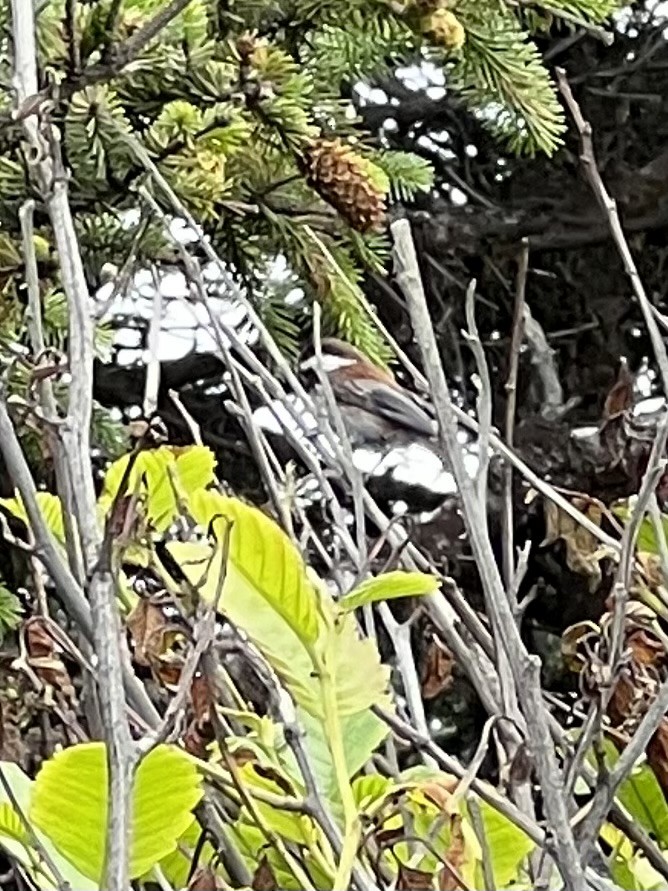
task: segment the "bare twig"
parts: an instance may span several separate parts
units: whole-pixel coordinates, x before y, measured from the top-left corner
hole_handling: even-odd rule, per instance
[[[29,165],[45,199],[51,221],[60,264],[62,284],[67,299],[69,323],[68,339],[70,382],[68,411],[60,430],[68,473],[67,491],[62,493],[65,500],[70,499],[82,546],[85,568],[89,572],[95,563],[100,536],[95,513],[95,492],[90,457],[90,428],[92,415],[93,337],[90,299],[68,199],[67,179],[59,154],[58,131],[52,126],[39,122],[36,106],[22,117],[23,129],[32,152]],[[38,92],[34,11],[33,4],[12,0],[12,38],[14,58],[14,85],[18,109]]]
[[[467,289],[465,304],[465,309],[467,325],[465,336],[472,350],[480,380],[478,387],[478,419],[479,429],[477,446],[478,454],[478,467],[476,475],[476,483],[478,503],[478,507],[487,522],[487,493],[489,462],[489,444],[492,426],[492,391],[488,368],[485,359],[484,350],[478,332],[475,316],[475,297],[476,281],[472,280]]]
[[[529,255],[528,239],[523,239],[519,256],[509,363],[508,377],[505,387],[507,399],[505,417],[505,442],[512,450],[514,443],[514,436],[519,358],[523,335],[524,321],[524,308]],[[513,468],[507,463],[504,468],[503,554],[504,579],[509,596],[513,587],[513,578],[515,573],[513,487]],[[510,605],[516,607],[516,602]]]
[[[661,377],[664,393],[668,398],[668,352],[657,325],[652,305],[648,297],[638,271],[620,221],[616,202],[607,191],[597,166],[593,146],[591,125],[586,121],[574,96],[563,69],[556,69],[559,88],[575,122],[581,141],[581,160],[588,180],[597,201],[606,218],[625,271],[628,276],[644,317]]]
[[[540,401],[541,405],[540,412],[543,417],[551,419],[564,412],[564,396],[553,349],[550,346],[546,335],[542,327],[532,314],[529,305],[525,303],[523,310],[523,320],[524,336],[530,350],[532,368],[541,385]],[[566,409],[572,405],[570,401],[566,403]]]
[[[84,576],[81,554],[81,547],[74,519],[74,511],[67,459],[60,434],[60,422],[57,403],[54,394],[51,380],[47,376],[38,382],[37,390],[44,415],[44,424],[46,438],[53,458],[57,489],[63,504],[63,521],[68,558],[73,571],[78,581],[82,583]],[[34,360],[39,362],[45,350],[42,322],[42,310],[39,277],[35,253],[33,220],[34,214],[34,201],[28,200],[22,207],[19,213],[21,223],[23,252],[26,274],[26,282],[28,293],[28,309],[27,313],[28,329]]]
[[[152,313],[149,326],[147,342],[148,360],[146,364],[145,393],[144,392],[143,412],[145,418],[151,418],[157,409],[161,367],[159,352],[159,348],[163,311],[163,297],[161,285],[158,276],[154,274],[154,283]]]
[[[664,681],[659,690],[656,697],[643,717],[633,737],[622,753],[614,766],[603,780],[599,780],[589,812],[580,830],[579,838],[583,859],[587,858],[598,836],[601,827],[607,816],[619,787],[630,774],[635,764],[642,755],[668,710],[668,681]]]
[[[476,492],[465,466],[463,453],[457,435],[457,424],[435,337],[419,272],[409,222],[400,219],[391,225],[397,261],[397,278],[406,296],[416,338],[420,346],[438,420],[441,445],[451,462],[463,507],[463,515],[472,549],[481,579],[487,607],[494,628],[498,630],[497,646],[503,646],[509,661],[526,724],[529,741],[544,799],[546,814],[554,836],[555,858],[566,887],[572,891],[585,891],[586,883],[569,820],[562,778],[549,730],[549,716],[542,697],[539,677],[541,664],[537,658],[528,654],[521,639],[500,578],[486,525],[480,522]]]
[[[202,445],[201,429],[190,413],[188,412],[179,396],[178,391],[169,389],[169,397],[176,407],[186,424],[196,445]]]

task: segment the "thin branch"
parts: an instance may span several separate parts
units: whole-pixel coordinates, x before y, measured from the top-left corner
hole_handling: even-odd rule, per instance
[[[401,219],[391,225],[397,263],[397,279],[406,296],[415,334],[431,386],[431,392],[438,422],[441,445],[451,462],[463,507],[463,516],[482,583],[487,609],[501,639],[496,639],[497,646],[503,646],[509,660],[526,724],[530,746],[543,794],[545,810],[554,839],[556,861],[568,891],[585,891],[587,886],[569,820],[561,773],[549,731],[549,718],[540,687],[540,661],[528,654],[521,639],[500,578],[486,525],[479,522],[478,501],[473,483],[468,474],[457,432],[457,424],[430,317],[419,271],[409,223]]]
[[[71,377],[67,415],[60,428],[68,474],[66,500],[70,497],[81,543],[86,571],[90,571],[95,563],[101,535],[95,517],[95,492],[90,456],[90,430],[92,415],[93,333],[90,298],[68,198],[67,177],[63,168],[56,128],[37,119],[38,105],[22,116],[23,129],[33,154],[28,163],[47,205],[59,259],[63,288],[67,300],[69,324],[68,333],[69,370]],[[38,91],[34,12],[32,3],[12,0],[12,39],[14,59],[14,85],[18,110]]]
[[[505,387],[507,399],[505,417],[505,441],[508,447],[512,449],[514,444],[514,437],[519,359],[523,336],[524,320],[524,309],[529,256],[528,239],[523,239],[519,257],[515,296],[508,376]],[[504,467],[503,553],[503,564],[505,585],[510,597],[513,586],[513,579],[515,574],[513,472],[512,466],[507,463]],[[516,601],[510,606],[516,608]]]
[[[144,418],[151,418],[157,409],[161,368],[159,350],[163,311],[163,295],[160,281],[154,269],[154,284],[152,310],[147,339],[147,345],[148,359],[146,363],[146,369],[145,388],[143,404]]]
[[[94,643],[90,608],[82,589],[63,559],[56,543],[42,515],[36,499],[37,491],[7,410],[5,395],[0,392],[0,448],[7,468],[8,474],[18,491],[25,509],[35,541],[36,554],[45,566],[54,583],[59,596],[66,610],[89,642]],[[159,717],[144,688],[132,671],[124,669],[124,681],[130,703],[148,726],[153,726],[159,721]]]
[[[476,475],[476,483],[478,503],[478,507],[487,522],[487,493],[490,449],[489,444],[492,426],[492,390],[488,367],[486,363],[483,346],[479,336],[475,315],[475,299],[476,281],[472,280],[468,286],[465,301],[465,310],[467,325],[465,337],[471,348],[474,356],[477,372],[480,379],[478,386],[478,418],[479,430],[477,446],[478,454],[478,467]]]
[[[654,309],[648,297],[638,271],[620,221],[616,202],[607,191],[597,166],[593,146],[591,125],[586,121],[574,96],[563,69],[557,69],[556,73],[559,87],[573,118],[580,137],[581,149],[580,157],[588,180],[597,201],[607,220],[614,242],[643,314],[661,376],[664,394],[668,399],[668,352],[657,325],[654,315]]]
[[[668,679],[661,686],[656,697],[643,717],[636,732],[605,779],[599,783],[596,789],[590,810],[581,828],[579,835],[580,848],[583,853],[583,858],[587,857],[593,846],[610,809],[620,785],[629,777],[634,766],[645,751],[652,737],[663,720],[668,708]]]

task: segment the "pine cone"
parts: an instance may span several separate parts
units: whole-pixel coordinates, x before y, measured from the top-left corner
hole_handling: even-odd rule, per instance
[[[335,208],[357,231],[365,232],[382,228],[385,218],[385,195],[373,177],[370,162],[360,156],[338,139],[328,140],[315,140],[304,152],[306,173],[309,183],[323,199]]]
[[[432,38],[434,42],[449,49],[458,50],[464,45],[466,35],[464,28],[459,20],[452,11],[446,8],[438,8],[430,15],[425,18],[422,25],[423,32]]]

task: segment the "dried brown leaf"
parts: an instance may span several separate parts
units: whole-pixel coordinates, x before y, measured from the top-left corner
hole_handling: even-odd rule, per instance
[[[620,416],[632,409],[634,401],[634,378],[629,369],[626,361],[622,361],[616,381],[609,392],[606,398],[603,410],[603,421],[608,421]]]
[[[411,868],[404,865],[400,865],[398,875],[396,886],[396,891],[432,891],[434,878],[433,873]]]
[[[466,858],[465,841],[462,826],[462,819],[460,815],[452,815],[450,823],[450,843],[445,858],[445,863],[439,874],[439,891],[456,891],[462,886],[459,878]]]
[[[223,887],[214,870],[209,866],[197,868],[188,886],[188,891],[219,891]]]
[[[568,514],[549,500],[545,505],[546,535],[541,545],[546,546],[563,539],[566,547],[566,563],[572,571],[589,578],[589,587],[592,592],[599,586],[602,576],[600,562],[608,554],[600,545],[596,537]],[[585,496],[572,498],[572,504],[594,523],[600,527],[603,514],[601,505]]]
[[[427,651],[421,677],[421,691],[425,700],[431,700],[451,688],[453,681],[453,675],[454,659],[451,652],[442,643],[437,636],[433,635],[428,645]]]
[[[255,891],[278,891],[278,882],[265,854],[262,858],[253,876],[251,888]]]

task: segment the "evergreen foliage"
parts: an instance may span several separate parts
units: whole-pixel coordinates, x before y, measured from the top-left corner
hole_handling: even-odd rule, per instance
[[[246,288],[287,353],[297,353],[299,318],[268,293],[264,275],[270,259],[283,254],[307,300],[321,301],[328,330],[347,337],[379,361],[391,355],[362,308],[360,288],[365,271],[382,271],[389,247],[382,231],[382,209],[393,199],[408,201],[431,186],[431,168],[416,155],[386,151],[363,132],[348,96],[356,81],[371,79],[394,66],[428,60],[444,68],[447,86],[460,92],[480,116],[515,153],[554,152],[565,124],[554,86],[528,31],[602,21],[615,10],[615,0],[561,0],[548,4],[499,0],[240,0],[227,4],[206,0],[192,0],[146,43],[142,32],[168,5],[158,0],[90,0],[76,3],[48,0],[38,5],[38,35],[44,115],[59,129],[64,164],[71,172],[71,198],[91,288],[101,283],[102,265],[172,261],[173,250],[156,219],[129,222],[128,211],[142,205],[137,188],[145,185],[168,214],[173,211],[141,162],[143,148]],[[12,302],[20,298],[11,272],[22,266],[17,209],[32,191],[18,123],[13,120],[10,89],[0,99],[0,245],[5,293]],[[37,233],[45,248],[39,270],[46,294],[59,288],[49,254],[52,238],[38,205]],[[0,76],[6,85],[12,80],[8,0],[0,0],[3,48]],[[323,145],[338,146],[335,164],[312,161]],[[306,222],[329,251],[327,258],[303,232]]]

